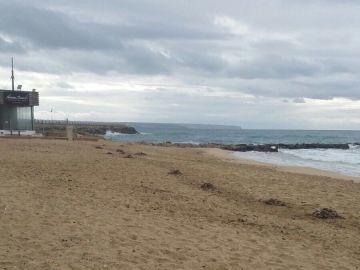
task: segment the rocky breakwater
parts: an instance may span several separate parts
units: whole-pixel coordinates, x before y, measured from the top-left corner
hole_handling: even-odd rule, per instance
[[[338,149],[345,150],[349,149],[349,144],[328,144],[314,143],[312,144],[262,144],[258,145],[250,144],[225,145],[221,146],[221,149],[233,151],[246,152],[250,151],[267,152],[278,152],[279,149],[289,149],[293,150],[306,149]]]
[[[278,148],[287,149],[337,149],[346,150],[350,149],[349,144],[327,144],[316,143],[312,144],[278,144],[277,146]]]
[[[90,125],[82,124],[74,123],[76,124],[72,124],[74,128],[74,133],[84,136],[101,136],[105,135],[108,131],[116,133],[127,134],[138,134],[138,131],[133,127],[121,124],[114,125],[104,124],[94,124]],[[62,137],[66,135],[66,128],[67,124],[65,123],[59,123],[55,124],[49,123],[36,123],[35,128],[36,132],[43,134],[46,136],[57,136]]]
[[[97,126],[76,126],[76,132],[80,134],[91,135],[104,135],[109,131],[114,133],[129,134],[136,134],[140,133],[133,127],[124,125],[99,125]]]
[[[246,144],[239,144],[235,145],[224,145],[220,147],[221,149],[226,150],[242,152],[256,151],[259,152],[278,152],[278,147],[277,145],[267,144],[262,145]]]
[[[290,149],[294,150],[299,149],[337,149],[346,150],[350,148],[348,144],[323,144],[319,143],[307,144],[217,144],[213,143],[203,144],[193,144],[185,143],[187,144],[177,143],[166,142],[164,143],[155,143],[157,144],[152,143],[152,145],[170,147],[168,146],[184,148],[186,147],[197,148],[219,148],[224,150],[242,152],[256,151],[257,152],[277,152],[281,149]]]

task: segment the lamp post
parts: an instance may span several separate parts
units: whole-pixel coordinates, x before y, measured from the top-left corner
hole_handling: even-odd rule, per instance
[[[14,75],[13,61],[13,57],[11,58],[12,66],[12,71],[11,75],[12,85],[12,91],[14,91],[15,90],[14,83],[15,78]]]

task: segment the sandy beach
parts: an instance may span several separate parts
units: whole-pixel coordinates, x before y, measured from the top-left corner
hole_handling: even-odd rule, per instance
[[[323,175],[301,171],[289,171],[277,167],[234,160],[222,152],[205,149],[194,149],[152,146],[104,141],[92,142],[72,142],[52,140],[0,139],[1,162],[0,173],[0,269],[199,269],[360,269],[360,184],[336,175]],[[334,208],[344,219],[320,219],[313,216],[314,210],[321,207]],[[263,202],[272,198],[281,201],[285,206],[270,205]],[[212,184],[201,188],[204,183]]]

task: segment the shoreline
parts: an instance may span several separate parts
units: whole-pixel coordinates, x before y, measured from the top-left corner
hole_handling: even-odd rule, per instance
[[[187,148],[210,149],[215,149],[214,151],[220,150],[217,153],[231,153],[227,156],[231,159],[235,156],[234,153],[253,152],[268,152],[266,153],[275,152],[279,152],[279,147],[285,147],[284,149],[298,150],[303,149],[334,149],[347,150],[351,149],[351,145],[359,146],[359,143],[348,144],[350,143],[342,144],[324,144],[320,143],[314,144],[265,144],[261,145],[247,144],[236,144],[238,145],[230,144],[206,143],[202,144],[186,143],[174,143],[169,141],[169,142],[158,143],[138,142],[134,142],[146,145],[165,147]],[[340,170],[336,171],[326,167],[312,167],[312,164],[305,164],[297,165],[296,161],[291,164],[283,164],[274,162],[260,161],[254,159],[239,157],[235,157],[235,160],[244,164],[256,164],[274,168],[281,171],[291,172],[312,175],[324,176],[334,178],[339,178],[360,183],[360,176],[348,174]]]
[[[82,138],[81,137],[74,140],[83,141],[95,141],[102,140],[114,143],[134,144],[147,145],[158,147],[170,147],[196,149],[200,149],[212,155],[224,160],[237,163],[249,165],[255,165],[274,169],[278,171],[308,175],[319,176],[323,176],[331,178],[352,181],[356,183],[360,183],[360,176],[356,176],[348,175],[333,171],[304,166],[288,165],[284,165],[272,163],[263,162],[255,160],[238,157],[234,155],[237,151],[233,151],[219,148],[203,147],[198,148],[199,145],[188,144],[172,143],[165,143],[155,144],[153,143],[135,142],[115,141],[102,138],[90,138],[88,137]],[[16,137],[0,136],[0,139],[26,139],[59,140],[67,140],[67,138],[59,137]]]
[[[360,177],[347,175],[336,172],[309,167],[304,166],[300,166],[292,165],[294,166],[285,165],[281,165],[272,163],[268,163],[254,160],[237,157],[234,155],[235,151],[231,151],[215,148],[209,148],[206,152],[221,159],[232,162],[249,165],[255,165],[274,169],[279,171],[309,175],[318,176],[322,176],[350,181],[352,181],[356,183],[360,183]]]

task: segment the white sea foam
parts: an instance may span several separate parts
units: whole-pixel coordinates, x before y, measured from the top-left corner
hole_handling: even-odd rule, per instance
[[[280,149],[280,152],[297,157],[304,160],[315,161],[335,163],[351,164],[355,164],[360,165],[360,150],[358,149],[343,150],[337,149],[312,149],[290,150]]]
[[[120,133],[118,132],[106,131],[105,137],[109,137],[120,136],[124,136],[127,134]]]
[[[356,176],[360,176],[360,147],[356,146],[352,146],[349,150],[331,149],[302,149],[296,150],[280,149],[278,153],[248,152],[236,152],[235,156],[242,158],[280,165],[299,166],[308,167],[337,172],[345,175]]]
[[[188,141],[184,141],[178,142],[176,143],[183,144],[187,144],[200,145],[200,142],[189,140]]]

